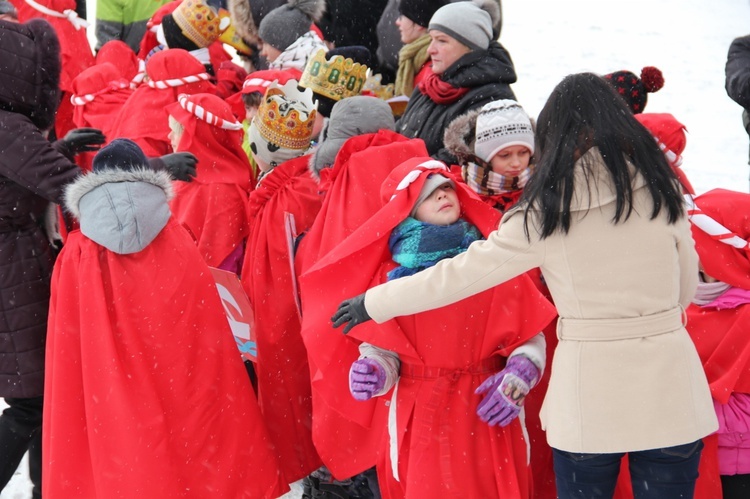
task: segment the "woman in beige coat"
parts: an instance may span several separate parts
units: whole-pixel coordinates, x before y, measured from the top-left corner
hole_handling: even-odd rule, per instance
[[[371,318],[380,323],[392,318],[441,307],[480,292],[536,267],[541,268],[559,313],[558,332],[559,344],[554,355],[550,382],[541,415],[554,456],[558,498],[612,497],[622,455],[628,453],[635,498],[692,497],[702,446],[700,439],[718,429],[708,387],[696,350],[684,328],[684,311],[697,287],[698,261],[676,178],[649,132],[640,125],[602,77],[589,73],[569,75],[553,91],[539,117],[537,132],[539,163],[519,205],[504,216],[500,226],[487,240],[472,244],[466,252],[415,275],[386,283],[341,304],[333,319],[335,327],[347,323],[345,330]]]

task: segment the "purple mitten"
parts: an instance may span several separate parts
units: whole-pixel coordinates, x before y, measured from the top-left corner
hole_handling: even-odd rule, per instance
[[[386,380],[386,373],[385,369],[380,362],[372,358],[362,358],[352,363],[349,375],[349,385],[350,391],[354,399],[361,401],[366,401],[383,390]]]
[[[523,355],[517,355],[509,358],[505,368],[501,371],[491,376],[476,389],[475,394],[488,393],[477,407],[477,414],[482,421],[486,422],[491,426],[495,425],[506,426],[518,415],[526,397],[530,390],[537,382],[540,376],[540,371],[534,363],[527,357]]]

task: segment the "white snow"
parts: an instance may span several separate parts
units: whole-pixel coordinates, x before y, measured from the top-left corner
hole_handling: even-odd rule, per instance
[[[649,96],[646,112],[669,112],[686,125],[689,133],[682,167],[698,193],[719,187],[747,192],[750,169],[748,162],[749,139],[742,126],[741,107],[728,98],[724,89],[724,66],[729,45],[733,38],[750,33],[750,2],[737,0],[633,0],[626,2],[607,0],[505,0],[503,4],[504,24],[501,40],[512,55],[518,75],[518,82],[513,86],[519,101],[532,117],[538,114],[552,89],[567,74],[586,71],[602,74],[625,69],[638,74],[643,66],[655,66],[663,71],[665,87]],[[0,495],[0,499],[25,499],[31,496],[25,459],[18,472]],[[95,19],[95,0],[88,0],[88,18]],[[93,21],[88,35],[93,42]]]

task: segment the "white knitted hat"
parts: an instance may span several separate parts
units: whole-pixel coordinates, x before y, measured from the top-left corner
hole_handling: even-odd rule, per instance
[[[530,149],[531,153],[534,154],[534,133],[529,116],[515,100],[498,100],[486,104],[481,110],[476,121],[475,155],[484,161],[489,162],[502,149],[516,145],[522,145]]]

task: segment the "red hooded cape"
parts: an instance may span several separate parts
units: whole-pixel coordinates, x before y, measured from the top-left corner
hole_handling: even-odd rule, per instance
[[[177,102],[178,94],[215,93],[213,84],[203,80],[164,88],[153,88],[146,84],[140,85],[125,103],[115,121],[115,136],[129,138],[138,144],[148,157],[159,157],[173,152],[168,137],[170,131],[168,122],[167,105]],[[186,51],[181,49],[168,49],[160,52],[151,57],[146,65],[147,77],[153,81],[163,81],[195,76],[205,73],[203,65]]]
[[[320,307],[320,297],[315,290],[310,290],[305,274],[315,263],[332,250],[382,207],[382,201],[373,192],[394,168],[409,158],[428,155],[422,140],[410,139],[392,131],[382,130],[376,133],[357,136],[346,141],[336,156],[334,165],[321,171],[319,188],[326,193],[321,210],[313,225],[300,243],[295,262],[300,281],[300,290],[303,310],[302,335],[307,348],[312,384],[313,410],[313,440],[323,461],[336,478],[343,479],[364,471],[374,466],[380,451],[386,420],[386,398],[375,398],[367,402],[357,402],[349,394],[346,376],[352,360],[342,361],[338,367],[340,375],[325,375],[317,365],[321,355],[357,359],[357,342],[332,331],[326,316],[330,310]],[[350,414],[360,414],[354,420]],[[371,459],[360,459],[364,455]],[[377,419],[372,421],[376,412]]]
[[[130,82],[133,89],[139,85],[137,75],[145,76],[145,64],[127,44],[120,40],[110,40],[103,45],[96,54],[95,59],[97,64],[108,62],[114,65],[118,70],[120,76]]]
[[[116,116],[133,91],[129,86],[129,81],[123,78],[113,64],[105,62],[93,66],[80,73],[73,81],[73,119],[76,127],[91,127],[100,129],[109,142],[115,138],[113,116]]]
[[[48,335],[43,436],[45,497],[127,498],[162,497],[274,498],[288,489],[281,476],[247,375],[240,359],[211,274],[186,231],[172,220],[144,250],[130,255],[117,255],[75,231],[70,234],[54,268]]]
[[[210,267],[219,267],[235,248],[241,245],[247,234],[246,204],[251,186],[252,171],[248,159],[241,146],[243,132],[241,128],[237,130],[225,129],[211,124],[183,108],[179,101],[167,106],[167,113],[176,119],[184,128],[177,150],[191,152],[198,158],[197,177],[191,182],[174,182],[175,196],[170,205],[175,218],[189,229],[196,239],[199,250]],[[230,106],[218,97],[210,94],[195,94],[188,97],[186,101],[229,123],[236,123]]]
[[[380,325],[369,322],[355,328],[348,336],[398,353],[402,362],[400,379],[390,409],[396,416],[388,425],[396,424],[377,469],[383,497],[446,497],[451,494],[467,497],[529,497],[531,485],[523,430],[518,419],[505,428],[489,427],[474,414],[481,398],[473,392],[491,373],[501,369],[505,358],[513,349],[539,332],[555,317],[554,309],[525,275],[448,307],[392,320]],[[340,301],[385,280],[385,271],[393,267],[388,247],[388,238],[393,228],[409,214],[427,177],[433,172],[451,176],[444,164],[419,156],[407,161],[392,171],[381,188],[382,208],[303,276],[306,287],[321,297],[309,320],[326,323]],[[497,227],[500,214],[482,202],[464,185],[454,180],[465,218],[477,226],[485,236]],[[322,346],[311,355],[317,355],[321,376],[346,376],[347,368],[358,355],[342,356],[342,349],[326,351]],[[398,465],[392,466],[391,460],[397,449]],[[399,482],[393,475],[393,467],[398,468]],[[330,335],[342,334],[331,329]]]
[[[322,464],[312,443],[310,378],[306,351],[300,335],[300,317],[297,309],[295,287],[285,223],[287,213],[293,215],[296,234],[301,234],[311,226],[320,208],[322,199],[318,193],[317,185],[308,171],[309,156],[302,156],[282,163],[266,175],[250,195],[248,203],[248,216],[250,228],[242,271],[241,282],[252,304],[255,320],[257,347],[258,396],[262,413],[281,463],[284,475],[289,483],[306,476]]]

